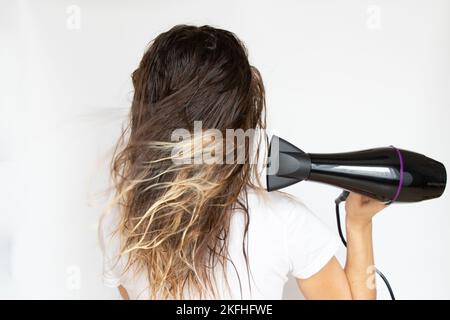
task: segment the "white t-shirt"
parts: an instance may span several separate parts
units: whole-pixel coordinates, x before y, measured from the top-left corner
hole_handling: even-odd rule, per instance
[[[217,286],[221,299],[281,299],[284,286],[290,273],[297,278],[306,279],[318,272],[335,254],[340,245],[339,239],[334,232],[317,217],[304,205],[293,197],[281,192],[259,192],[249,189],[248,196],[249,220],[247,250],[249,273],[243,252],[243,240],[245,219],[242,212],[237,211],[232,215],[229,234],[229,254],[231,262],[227,267],[227,276],[228,286],[218,277]],[[149,299],[149,284],[145,274],[136,274],[131,270],[124,274],[125,259],[120,259],[117,263],[118,245],[118,237],[111,232],[115,227],[118,217],[112,213],[101,222],[101,243],[104,250],[104,281],[107,286],[115,287],[122,285],[127,291],[131,299]],[[186,298],[196,298],[191,296]]]

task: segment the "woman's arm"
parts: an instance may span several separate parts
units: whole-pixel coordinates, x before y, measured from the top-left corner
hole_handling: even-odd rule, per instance
[[[376,299],[376,289],[374,279],[374,260],[372,240],[372,217],[387,206],[383,203],[355,193],[350,193],[345,203],[346,215],[347,255],[345,270],[351,290],[353,299]]]
[[[347,220],[347,257],[345,267],[345,273],[348,279],[349,285],[351,289],[353,299],[358,300],[362,299],[371,300],[376,299],[376,288],[374,284],[369,281],[373,278],[374,262],[372,242],[372,224],[370,223],[366,225],[353,225]]]
[[[372,220],[373,216],[384,208],[384,204],[370,198],[351,192],[345,204],[346,212],[347,256],[345,270],[340,266],[336,258],[333,257],[324,268],[308,279],[297,279],[298,285],[306,299],[376,299],[376,289],[373,282],[374,263],[372,241]]]
[[[119,287],[118,285],[118,289],[121,296],[123,300],[128,300],[130,299],[127,291],[121,284]]]
[[[297,283],[305,299],[312,300],[352,300],[352,294],[346,274],[336,258],[334,256],[321,270],[312,276],[306,279],[297,279]]]

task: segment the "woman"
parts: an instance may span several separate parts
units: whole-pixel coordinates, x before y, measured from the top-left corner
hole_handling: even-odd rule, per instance
[[[116,192],[111,204],[112,211],[101,221],[101,238],[105,252],[105,277],[109,285],[117,287],[124,299],[178,299],[193,298],[280,299],[288,274],[293,274],[305,299],[375,299],[376,293],[373,283],[372,217],[383,208],[383,204],[356,194],[351,194],[346,202],[346,228],[348,247],[345,269],[341,267],[334,255],[339,245],[337,237],[300,202],[281,192],[267,193],[259,182],[260,142],[266,140],[257,134],[246,135],[243,140],[232,136],[232,145],[227,134],[231,129],[242,133],[265,128],[265,99],[263,83],[258,70],[249,64],[245,47],[231,32],[206,26],[199,27],[180,25],[158,36],[146,52],[132,78],[135,91],[130,114],[129,125],[119,141],[112,163],[112,175]],[[188,133],[201,132],[184,139],[173,135],[181,129]],[[215,156],[214,161],[205,161],[205,153]],[[201,129],[196,131],[195,124],[201,122]],[[214,128],[214,137],[208,132]]]

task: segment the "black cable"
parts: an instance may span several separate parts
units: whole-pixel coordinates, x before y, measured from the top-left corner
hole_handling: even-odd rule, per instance
[[[347,247],[347,243],[343,234],[341,223],[339,207],[339,204],[346,199],[349,193],[348,191],[344,191],[335,201],[336,214],[337,226],[339,235],[344,246]],[[396,300],[394,294],[394,293],[387,279],[384,275],[379,269],[375,268],[375,272],[379,275],[384,282],[389,292],[391,299],[392,300]]]
[[[391,287],[389,282],[386,277],[379,269],[375,268],[376,273],[381,277],[385,284],[389,292],[391,299],[392,300],[396,300],[394,294],[393,289]]]

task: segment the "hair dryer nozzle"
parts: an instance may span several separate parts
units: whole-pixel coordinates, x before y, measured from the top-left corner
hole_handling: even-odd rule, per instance
[[[273,135],[269,146],[266,181],[267,190],[272,191],[280,189],[301,181],[307,179],[309,176],[311,168],[311,161],[309,155],[283,139]]]

